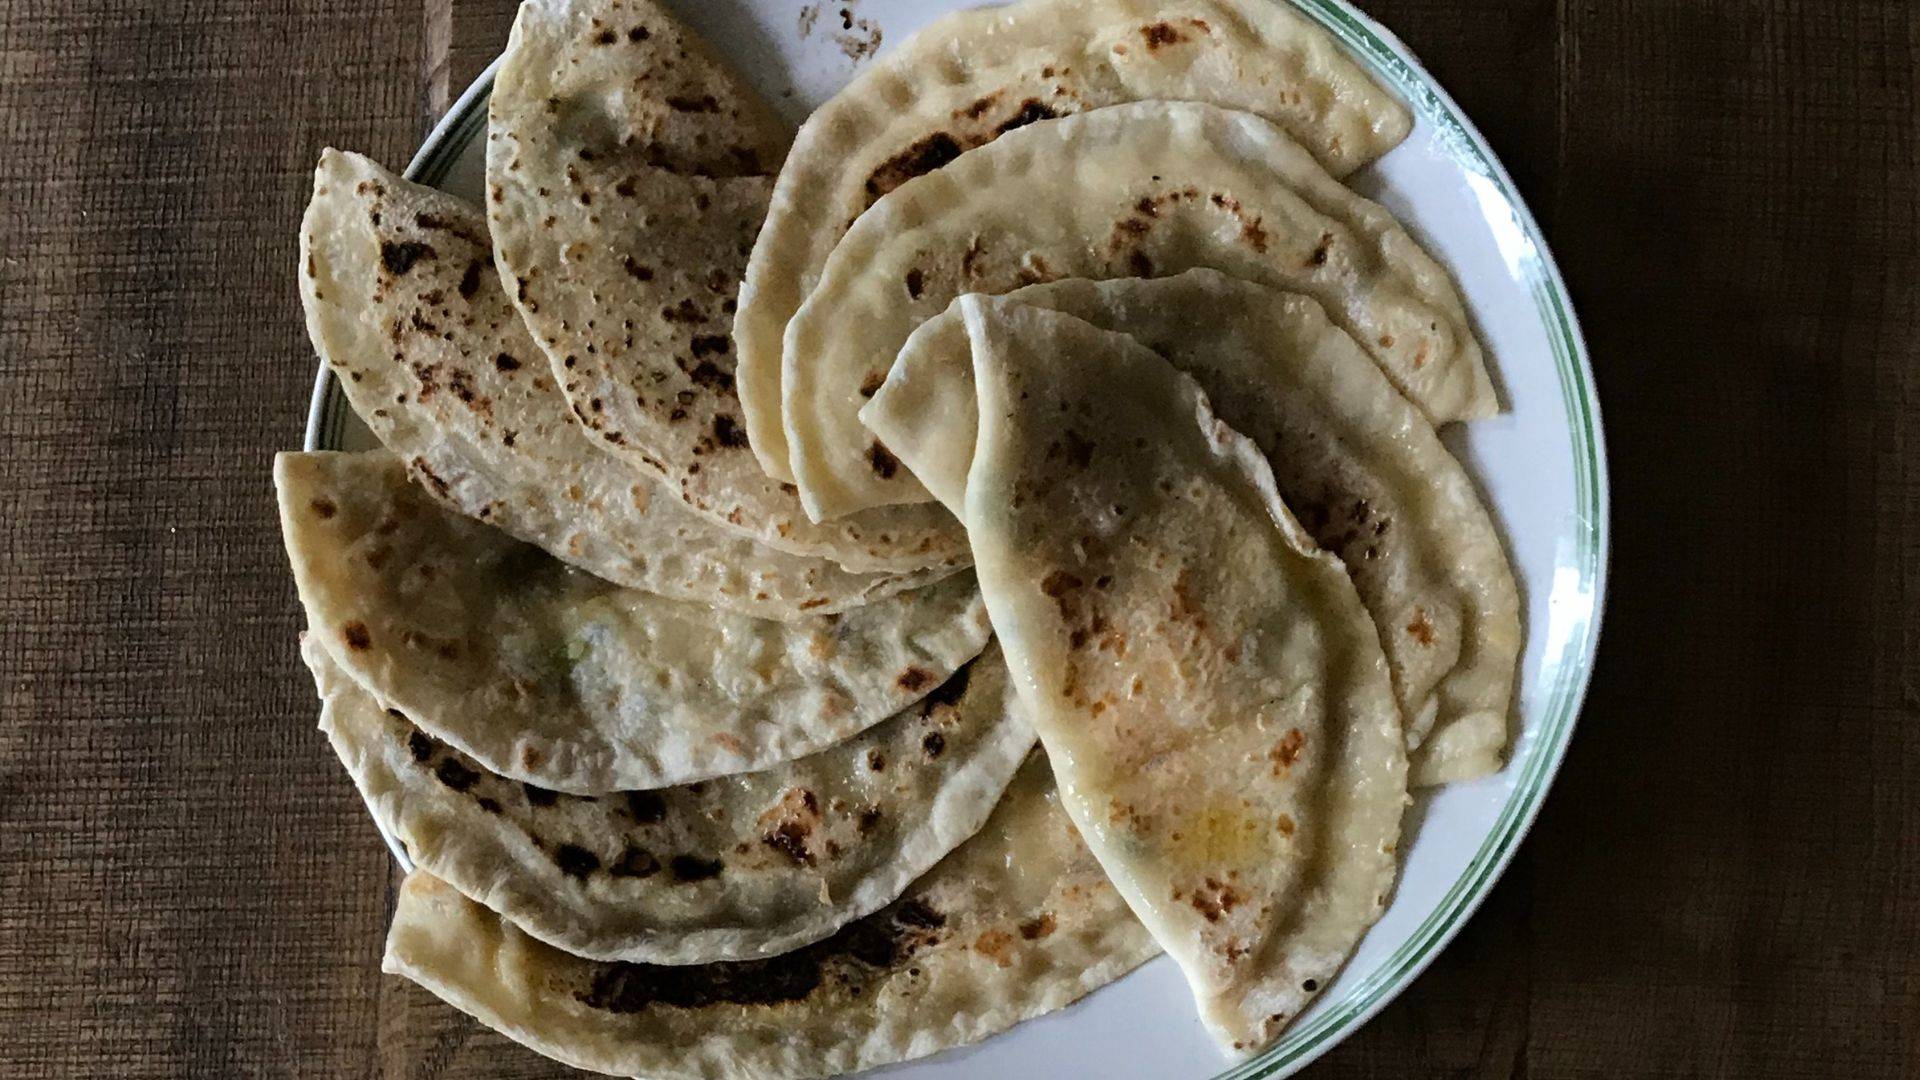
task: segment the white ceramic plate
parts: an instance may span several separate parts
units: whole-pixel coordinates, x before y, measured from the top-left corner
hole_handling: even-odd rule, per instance
[[[973,1076],[1280,1077],[1296,1071],[1354,1030],[1417,976],[1475,909],[1507,863],[1539,808],[1566,747],[1587,684],[1599,628],[1608,553],[1606,457],[1590,370],[1564,285],[1533,219],[1484,140],[1398,39],[1340,0],[1295,0],[1413,108],[1418,122],[1406,143],[1352,181],[1360,191],[1386,205],[1455,273],[1488,351],[1506,413],[1447,433],[1447,441],[1480,482],[1503,528],[1521,585],[1527,635],[1520,676],[1517,738],[1510,765],[1498,775],[1417,798],[1407,821],[1406,860],[1392,905],[1342,974],[1269,1052],[1228,1072],[1202,1030],[1176,967],[1164,958],[1063,1012],[1028,1023],[976,1047],[884,1071],[921,1078]],[[668,0],[796,122],[853,75],[862,44],[879,32],[883,49],[956,4],[929,0],[849,0],[821,5],[809,32],[792,0]],[[478,200],[491,70],[464,93],[409,165],[408,177]],[[315,387],[306,443],[309,449],[371,446],[324,366]]]

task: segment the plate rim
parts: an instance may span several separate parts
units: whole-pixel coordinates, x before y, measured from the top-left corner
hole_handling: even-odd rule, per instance
[[[1581,512],[1574,563],[1590,606],[1576,625],[1524,760],[1509,761],[1507,768],[1520,770],[1513,790],[1468,864],[1417,928],[1358,987],[1256,1057],[1217,1073],[1214,1080],[1280,1080],[1307,1066],[1365,1024],[1416,979],[1464,927],[1508,867],[1536,819],[1567,752],[1591,682],[1604,613],[1611,557],[1610,480],[1600,404],[1586,344],[1561,272],[1528,205],[1482,134],[1400,38],[1345,0],[1272,0],[1295,8],[1332,35],[1378,79],[1448,138],[1453,156],[1486,177],[1512,209],[1521,234],[1533,250],[1520,277],[1531,289],[1559,378],[1572,446],[1575,501]],[[470,141],[485,132],[489,96],[502,58],[496,57],[439,119],[401,175],[410,181],[436,187]],[[349,407],[329,368],[321,361],[314,380],[302,449],[317,452],[338,446]],[[401,867],[414,869],[404,847],[375,817],[376,826]]]

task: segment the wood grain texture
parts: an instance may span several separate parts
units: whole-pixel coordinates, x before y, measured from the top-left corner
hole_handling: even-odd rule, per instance
[[[1315,1076],[1764,1077],[1920,1076],[1920,476],[1920,6],[1893,2],[1592,2],[1469,4],[1376,1],[1370,7],[1419,51],[1514,168],[1566,273],[1590,344],[1602,396],[1614,481],[1614,572],[1597,675],[1564,772],[1521,855],[1480,914],[1414,989],[1326,1060]]]
[[[390,867],[315,727],[310,690],[295,677],[297,612],[274,527],[268,454],[296,443],[313,368],[294,293],[294,233],[312,160],[323,140],[402,155],[418,136],[418,11],[389,0],[187,0],[165,4],[87,0],[56,5],[7,4],[0,19],[0,447],[0,532],[6,540],[0,603],[0,1076],[357,1075],[373,1061],[379,925],[390,899]]]
[[[425,48],[424,63],[428,123],[438,120],[469,84],[503,51],[518,7],[517,0],[424,0],[425,16],[423,42]]]
[[[1920,1077],[1920,460],[1920,217],[1920,7],[1904,0],[1373,0],[1365,6],[1410,43],[1486,131],[1540,216],[1576,296],[1601,382],[1615,481],[1615,563],[1600,669],[1560,784],[1513,868],[1460,938],[1400,1000],[1307,1073],[1314,1077]],[[329,142],[403,164],[431,120],[503,43],[512,0],[188,0],[168,5],[82,0],[0,8],[0,657],[0,1076],[542,1076],[561,1072],[377,970],[393,868],[319,735],[293,646],[299,619],[273,522],[268,455],[298,442],[312,368],[292,281],[295,229],[313,156]]]

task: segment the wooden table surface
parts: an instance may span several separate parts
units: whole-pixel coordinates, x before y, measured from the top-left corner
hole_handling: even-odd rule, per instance
[[[1583,317],[1603,397],[1614,472],[1615,563],[1599,671],[1558,789],[1506,878],[1458,940],[1404,996],[1308,1074],[1317,1077],[1920,1077],[1920,5],[1904,0],[1374,0],[1366,5],[1426,59],[1515,173],[1557,252]],[[298,445],[313,368],[293,283],[295,232],[316,151],[331,142],[402,165],[435,116],[505,40],[508,0],[12,0],[0,15],[0,688],[0,1076],[546,1076],[560,1072],[377,970],[395,870],[320,734],[293,638],[300,620],[274,523],[268,455]]]

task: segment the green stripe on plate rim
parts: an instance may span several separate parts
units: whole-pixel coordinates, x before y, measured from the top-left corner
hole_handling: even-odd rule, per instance
[[[1361,984],[1259,1056],[1219,1075],[1216,1080],[1272,1080],[1305,1066],[1392,999],[1460,929],[1510,860],[1544,798],[1552,776],[1564,756],[1592,668],[1603,600],[1608,542],[1605,465],[1596,397],[1584,347],[1564,287],[1539,230],[1514,186],[1477,131],[1404,49],[1344,0],[1293,0],[1295,5],[1353,51],[1374,74],[1437,128],[1458,161],[1491,180],[1510,205],[1533,251],[1525,262],[1530,291],[1546,327],[1574,443],[1575,498],[1583,513],[1574,562],[1593,605],[1568,636],[1565,654],[1550,688],[1544,721],[1531,735],[1525,759],[1508,766],[1520,768],[1520,780],[1485,841],[1427,919]],[[491,67],[464,93],[405,170],[405,178],[432,186],[440,183],[469,143],[484,132],[493,74]],[[307,449],[339,446],[348,408],[323,367],[318,407],[309,422]]]

